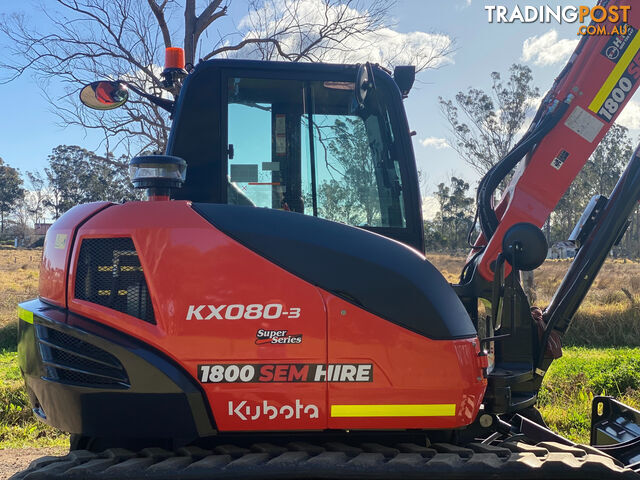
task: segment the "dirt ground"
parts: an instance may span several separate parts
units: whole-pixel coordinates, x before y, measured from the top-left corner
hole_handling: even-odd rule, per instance
[[[0,480],[6,480],[16,473],[27,468],[32,461],[40,457],[53,455],[58,456],[64,455],[69,451],[61,447],[55,447],[53,448],[35,448],[13,449],[8,449],[0,450]]]

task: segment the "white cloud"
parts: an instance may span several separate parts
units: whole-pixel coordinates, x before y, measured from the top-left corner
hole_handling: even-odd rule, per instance
[[[527,107],[532,109],[534,113],[537,111],[540,106],[542,101],[545,97],[543,96],[537,96],[539,97],[528,98],[526,101],[526,105]]]
[[[522,138],[529,128],[532,121],[540,106],[544,96],[540,96],[538,97],[530,98],[525,101],[527,110],[528,108],[527,116],[525,120],[517,132],[515,136],[518,139]]]
[[[522,61],[528,62],[532,60],[535,65],[546,66],[564,62],[568,59],[580,40],[558,39],[558,32],[553,29],[542,35],[529,37],[523,42],[522,57]]]
[[[424,147],[431,147],[439,150],[443,149],[450,148],[450,146],[445,138],[430,137],[420,140],[420,144]]]
[[[433,220],[439,211],[439,205],[437,199],[434,197],[423,197],[422,208],[423,218],[426,220]]]
[[[312,51],[310,58],[303,58],[304,61],[318,61],[338,63],[361,63],[367,61],[380,64],[388,67],[398,65],[415,65],[423,69],[427,60],[435,55],[436,59],[428,64],[429,67],[437,67],[454,62],[448,57],[439,57],[438,53],[452,48],[453,40],[447,35],[420,31],[404,33],[385,27],[380,27],[373,31],[350,35],[340,39],[344,35],[338,32],[332,35],[337,41],[322,40]],[[266,3],[262,8],[249,12],[239,23],[239,29],[244,32],[244,39],[271,37],[277,38],[285,52],[299,52],[309,45],[318,40],[322,28],[340,18],[344,30],[358,30],[362,25],[366,10],[359,11],[347,5],[336,3],[327,8],[327,2],[323,0],[274,0]],[[250,46],[233,55],[243,58],[264,58],[265,47]],[[272,46],[267,48],[271,60],[283,60]]]
[[[621,125],[630,129],[635,130],[640,129],[640,103],[632,100],[626,106],[618,118],[616,122]]]

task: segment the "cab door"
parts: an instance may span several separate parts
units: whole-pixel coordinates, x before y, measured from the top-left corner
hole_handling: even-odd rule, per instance
[[[245,282],[233,282],[236,293],[243,292],[247,302],[253,291],[251,303],[262,305],[262,315],[257,321],[232,324],[247,342],[242,351],[242,362],[238,362],[238,351],[222,361],[240,363],[231,373],[240,376],[244,369],[251,382],[237,382],[223,386],[227,392],[234,392],[235,397],[228,405],[229,429],[270,430],[323,429],[327,427],[326,395],[328,384],[316,373],[327,364],[326,314],[321,294],[317,288],[266,259],[256,260],[260,252],[252,252],[254,260],[246,263]],[[308,155],[301,138],[302,119],[305,114],[304,82],[295,80],[259,78],[231,75],[226,78],[227,92],[226,112],[227,118],[227,204],[283,210],[302,213],[304,209],[301,175],[301,164]],[[256,276],[253,268],[257,263],[271,272]],[[215,374],[224,376],[227,372],[218,368]]]

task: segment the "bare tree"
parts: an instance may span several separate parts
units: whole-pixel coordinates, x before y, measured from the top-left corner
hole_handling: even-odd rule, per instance
[[[137,87],[158,95],[170,96],[161,83],[163,47],[183,46],[188,70],[200,59],[228,56],[294,61],[353,60],[354,51],[362,53],[362,47],[380,43],[392,46],[386,58],[374,59],[389,65],[399,62],[413,61],[419,69],[439,67],[454,45],[448,36],[418,32],[402,38],[386,26],[393,3],[385,0],[249,0],[247,14],[237,27],[227,32],[229,22],[220,22],[228,13],[232,0],[118,0],[51,0],[40,10],[49,19],[46,32],[31,26],[26,18],[17,14],[0,18],[0,32],[7,42],[8,56],[0,60],[0,68],[9,73],[4,80],[9,81],[31,69],[45,83],[54,80],[65,85],[66,95],[62,98],[49,98],[62,126],[75,125],[98,130],[111,141],[110,150],[134,137],[138,139],[136,151],[163,149],[167,142],[169,118],[160,108],[139,97],[133,98],[121,110],[105,112],[89,111],[78,104],[78,91],[82,84],[105,77],[126,79]]]
[[[390,68],[401,63],[415,65],[418,71],[440,66],[446,56],[453,52],[454,44],[448,36],[442,34],[417,32],[406,35],[401,35],[389,28],[388,21],[393,2],[370,2],[367,9],[364,2],[351,0],[249,0],[249,13],[240,27],[246,30],[245,37],[240,44],[255,57],[267,60],[274,60],[349,63],[372,61]],[[206,58],[237,48],[229,46],[215,52]],[[375,45],[379,47],[374,53],[370,48]],[[269,38],[276,41],[262,41]]]

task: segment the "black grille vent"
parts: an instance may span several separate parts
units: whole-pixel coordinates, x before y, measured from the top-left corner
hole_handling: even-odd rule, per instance
[[[76,270],[75,293],[76,298],[98,304],[155,324],[153,308],[142,268],[138,256],[131,238],[103,238],[99,239],[82,239],[78,265]]]
[[[129,388],[130,384],[127,373],[117,358],[96,346],[74,337],[43,325],[37,324],[36,329],[40,351],[46,371],[46,377],[50,379],[87,386],[109,386],[115,388]]]

